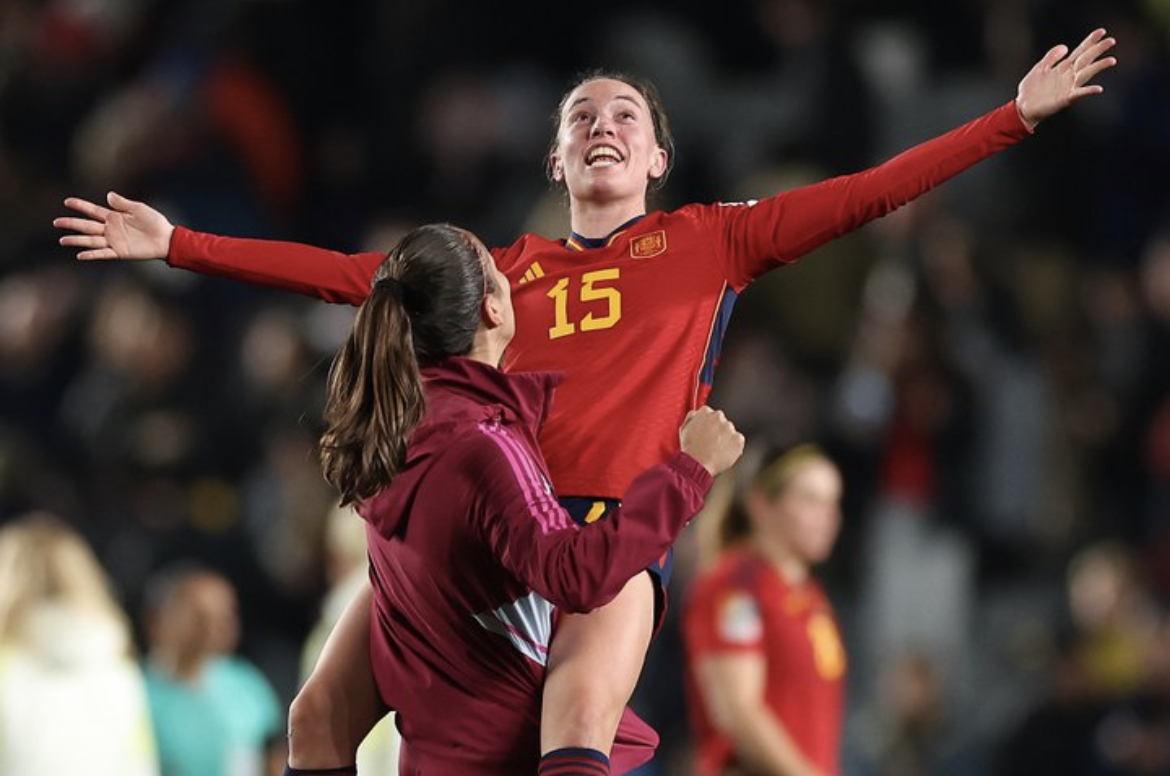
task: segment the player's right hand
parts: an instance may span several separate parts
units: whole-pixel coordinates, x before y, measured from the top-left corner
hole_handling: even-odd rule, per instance
[[[107,196],[108,208],[80,198],[70,197],[64,201],[65,206],[79,213],[83,217],[60,217],[53,220],[53,227],[75,233],[59,238],[60,245],[80,249],[76,255],[79,260],[123,259],[128,260],[163,259],[167,257],[174,227],[162,213],[143,203],[128,199],[112,191]]]
[[[732,466],[742,455],[745,443],[744,437],[722,411],[703,406],[688,414],[680,430],[680,440],[682,451],[692,456],[713,475],[718,475]]]

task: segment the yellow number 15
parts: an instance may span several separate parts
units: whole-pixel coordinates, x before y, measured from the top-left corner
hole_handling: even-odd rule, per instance
[[[620,276],[620,268],[611,268],[586,273],[582,276],[578,296],[581,303],[604,302],[604,315],[595,315],[593,311],[588,312],[579,322],[580,331],[594,331],[613,327],[621,319],[621,294],[617,288],[610,286],[597,286],[598,283],[618,280]],[[549,339],[556,339],[576,333],[577,325],[570,321],[568,315],[568,301],[570,293],[570,278],[561,278],[547,294],[554,302],[555,314],[555,325],[549,329]]]

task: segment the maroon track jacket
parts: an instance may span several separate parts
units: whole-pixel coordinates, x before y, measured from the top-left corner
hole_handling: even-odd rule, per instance
[[[713,479],[703,466],[685,453],[644,473],[631,484],[619,509],[603,521],[579,528],[557,502],[535,439],[560,378],[550,373],[505,373],[472,359],[453,358],[423,370],[428,405],[426,417],[410,438],[405,466],[388,488],[359,507],[368,524],[374,604],[372,613],[371,658],[380,695],[396,714],[403,741],[401,773],[417,776],[498,776],[535,773],[539,755],[540,697],[556,609],[584,612],[608,603],[629,580],[665,553],[699,507]],[[612,752],[613,771],[620,774],[650,759],[658,739],[653,730],[627,709]]]

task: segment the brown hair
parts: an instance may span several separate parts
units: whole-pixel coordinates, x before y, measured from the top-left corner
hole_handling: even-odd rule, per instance
[[[320,440],[320,456],[325,478],[340,491],[342,506],[367,499],[388,485],[403,463],[407,439],[424,415],[425,407],[420,365],[470,352],[479,323],[484,296],[496,289],[469,234],[449,224],[430,224],[411,230],[391,251],[374,276],[371,293],[359,309],[350,332],[330,369],[324,415],[327,427]]]
[[[552,159],[558,147],[560,126],[564,110],[573,91],[587,83],[599,80],[615,80],[624,83],[637,91],[645,101],[649,109],[657,143],[667,153],[667,163],[662,175],[649,183],[650,190],[657,190],[663,187],[673,166],[675,157],[675,142],[663,101],[656,86],[650,80],[618,72],[598,68],[580,74],[573,83],[563,94],[556,110],[552,116],[553,134],[546,156],[546,174],[552,182]]]

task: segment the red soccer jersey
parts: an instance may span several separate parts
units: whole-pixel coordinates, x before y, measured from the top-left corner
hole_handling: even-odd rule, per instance
[[[787,584],[768,561],[748,549],[727,551],[715,566],[699,576],[691,586],[683,607],[683,633],[686,652],[688,708],[698,750],[698,775],[715,776],[736,760],[731,742],[714,728],[704,707],[694,674],[696,661],[714,655],[732,653],[756,653],[763,657],[766,667],[764,702],[785,728],[801,752],[825,774],[837,774],[842,727],[846,660],[833,610],[820,584],[811,577],[797,587]]]
[[[518,330],[504,364],[510,369],[564,371],[567,378],[540,439],[558,494],[618,498],[638,473],[678,452],[678,429],[686,413],[706,401],[725,328],[736,297],[754,278],[894,210],[965,169],[1028,135],[1013,102],[868,170],[784,192],[758,202],[724,205],[690,205],[672,212],[652,212],[611,236],[604,246],[582,251],[575,240],[553,241],[532,234],[492,253],[513,284]],[[358,304],[364,299],[383,254],[347,255],[296,244],[217,237],[179,228],[172,239],[169,260],[173,265],[314,295],[330,301]]]

